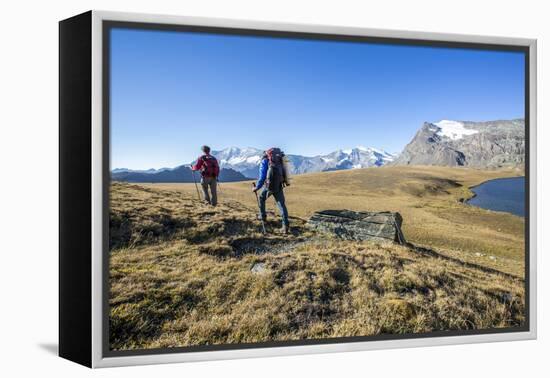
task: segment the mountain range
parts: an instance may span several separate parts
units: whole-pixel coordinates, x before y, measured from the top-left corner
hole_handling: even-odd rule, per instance
[[[296,174],[383,166],[387,164],[394,165],[421,165],[466,166],[482,168],[491,168],[505,166],[520,166],[524,164],[525,154],[525,123],[522,119],[479,122],[444,120],[432,123],[426,121],[400,154],[393,154],[376,148],[359,146],[351,149],[340,149],[329,154],[310,157],[292,154],[287,154],[288,166],[291,174]],[[220,162],[220,181],[241,181],[258,177],[258,167],[264,150],[251,147],[244,148],[230,147],[225,149],[211,152]],[[124,168],[114,169],[111,173],[113,180],[136,182],[193,182],[193,176],[187,164],[172,169],[168,168],[141,170],[132,170]]]
[[[383,165],[394,160],[396,155],[378,149],[359,146],[355,148],[335,151],[329,154],[310,157],[299,155],[287,155],[288,165],[291,174],[297,174],[357,168],[364,168]],[[243,148],[233,147],[211,152],[218,159],[220,166],[220,181],[240,181],[259,177],[259,164],[263,155],[263,150],[251,147]],[[192,173],[187,164],[172,169],[168,168],[141,170],[133,170],[125,168],[116,168],[111,171],[111,178],[116,181],[139,182],[193,182]]]
[[[329,154],[310,157],[306,156],[290,154],[287,155],[288,165],[291,174],[298,174],[336,170],[359,168],[365,168],[375,166],[381,166],[394,160],[396,155],[377,149],[370,147],[359,146],[351,149],[340,149]],[[263,154],[263,150],[250,147],[245,148],[231,147],[226,149],[211,152],[219,161],[221,167],[231,168],[242,173],[247,177],[258,178],[258,166]]]

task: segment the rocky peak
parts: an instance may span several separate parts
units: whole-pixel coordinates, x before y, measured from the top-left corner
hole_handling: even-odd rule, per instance
[[[525,158],[525,122],[521,119],[501,120],[485,122],[456,121],[444,120],[437,122],[425,122],[408,145],[392,164],[397,165],[431,165],[454,166],[469,166],[483,168],[491,168],[505,166],[514,166],[523,165]]]

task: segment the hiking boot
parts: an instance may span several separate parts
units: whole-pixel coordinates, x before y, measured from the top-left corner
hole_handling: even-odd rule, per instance
[[[280,232],[283,234],[289,234],[290,232],[289,226],[287,225],[283,225]]]

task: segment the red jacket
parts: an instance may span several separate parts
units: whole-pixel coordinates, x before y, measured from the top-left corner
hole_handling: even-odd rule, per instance
[[[209,154],[202,154],[197,160],[196,164],[192,165],[191,169],[195,171],[201,171],[201,175],[205,176],[205,175],[209,169],[208,165],[211,164],[210,171],[208,175],[210,177],[218,177],[219,173],[219,166],[216,158]],[[207,160],[211,163],[206,163]]]

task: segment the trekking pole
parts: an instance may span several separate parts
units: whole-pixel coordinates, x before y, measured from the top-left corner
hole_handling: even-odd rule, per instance
[[[260,211],[259,215],[262,227],[262,233],[265,234],[267,233],[266,230],[263,217],[262,216],[261,211]],[[261,210],[260,203],[258,195],[256,191],[254,192],[255,194],[259,210]],[[252,184],[255,189],[256,186],[256,182],[253,182]]]
[[[201,200],[200,194],[197,183],[195,176],[194,170],[192,170],[192,174],[194,182],[198,197],[199,201]]]

